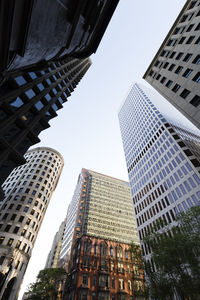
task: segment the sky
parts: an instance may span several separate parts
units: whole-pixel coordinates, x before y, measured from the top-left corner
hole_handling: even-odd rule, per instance
[[[66,216],[68,204],[71,200],[81,169],[85,168],[124,180],[128,180],[127,172],[118,121],[118,111],[128,92],[133,82],[137,82],[149,86],[142,78],[145,72],[185,2],[185,0],[169,0],[165,1],[155,0],[121,0],[116,10],[97,51],[92,57],[92,65],[62,109],[58,112],[58,116],[50,122],[51,127],[40,134],[41,142],[34,147],[52,147],[61,153],[65,162],[63,171],[56,189],[52,197],[34,247],[18,300],[21,300],[23,294],[30,283],[34,282],[40,269],[44,268],[47,256],[52,244],[55,233]],[[175,108],[170,108],[167,101],[167,108],[181,121],[188,123],[181,115],[175,112]],[[156,97],[161,109],[166,105],[157,93]]]

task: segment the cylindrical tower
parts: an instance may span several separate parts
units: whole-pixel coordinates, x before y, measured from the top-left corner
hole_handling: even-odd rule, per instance
[[[25,154],[26,164],[14,169],[3,185],[3,189],[5,193],[5,198],[0,207],[0,294],[0,299],[15,300],[17,296],[25,271],[27,267],[36,238],[53,192],[58,182],[64,163],[62,156],[58,152],[53,149],[44,147],[40,147],[29,151]]]

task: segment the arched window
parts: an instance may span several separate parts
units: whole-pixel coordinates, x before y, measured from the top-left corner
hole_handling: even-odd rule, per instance
[[[98,244],[96,242],[94,245],[94,254],[97,254],[98,252]]]
[[[110,250],[110,256],[113,257],[113,247],[111,245]]]
[[[90,254],[91,252],[92,243],[91,240],[87,239],[89,240],[85,240],[84,245],[84,252]]]
[[[101,249],[100,247],[101,253],[102,256],[106,256],[107,254],[107,244],[105,243],[101,243]]]
[[[129,258],[129,254],[127,248],[125,251],[125,258],[128,259]]]
[[[117,256],[118,258],[122,258],[123,256],[123,251],[121,246],[117,246],[117,250],[116,248],[117,252]]]

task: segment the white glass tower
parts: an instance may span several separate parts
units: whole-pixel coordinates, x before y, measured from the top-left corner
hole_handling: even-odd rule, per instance
[[[50,148],[36,148],[25,153],[26,164],[14,169],[3,185],[3,189],[5,194],[5,198],[0,207],[0,267],[1,283],[0,298],[11,300],[16,299],[25,271],[27,267],[36,238],[53,192],[58,182],[64,164],[62,156],[56,151]]]
[[[186,130],[169,123],[152,103],[147,94],[138,84],[134,84],[119,112],[119,118],[122,137],[128,172],[135,211],[139,235],[144,255],[149,256],[149,249],[142,244],[142,240],[153,226],[157,220],[162,220],[169,224],[173,224],[176,214],[183,211],[187,211],[191,207],[200,204],[200,137]]]

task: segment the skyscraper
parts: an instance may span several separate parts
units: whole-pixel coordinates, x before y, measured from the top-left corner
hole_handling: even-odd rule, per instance
[[[88,69],[91,63],[89,59],[80,60],[73,58],[68,58],[58,62],[51,62],[44,64],[41,69],[24,69],[13,74],[0,88],[1,101],[0,108],[0,146],[1,150],[0,159],[0,186],[10,173],[13,168],[25,163],[24,154],[30,146],[41,141],[38,137],[39,133],[50,126],[47,122],[57,115],[56,111],[62,107]]]
[[[60,250],[61,251],[63,237],[65,225],[65,221],[63,221],[60,226],[58,231],[55,235],[50,252],[49,252],[45,266],[45,270],[47,268],[57,268],[59,265]]]
[[[68,241],[71,245],[69,252],[65,239],[61,253],[70,255],[69,268],[69,275],[67,278],[64,293],[64,299],[97,299],[131,299],[135,299],[136,292],[143,287],[143,274],[134,264],[129,252],[129,247],[132,242],[138,243],[134,212],[131,200],[130,189],[128,183],[87,169],[82,169],[73,198],[71,207],[68,211],[74,207],[75,217],[72,228],[69,224],[70,219],[66,219],[66,224],[65,235],[68,236]],[[135,273],[135,280],[133,280],[132,275],[133,270]]]
[[[65,59],[69,57],[84,58],[88,57],[96,51],[104,33],[114,12],[119,0],[108,1],[108,0],[101,1],[97,0],[88,1],[84,0],[80,1],[76,0],[59,0],[55,1],[49,0],[44,1],[42,0],[16,1],[10,0],[11,1],[1,0],[0,19],[1,19],[0,30],[0,82],[9,77],[12,72],[24,67],[31,66],[37,68],[37,63],[40,68],[42,62],[53,60]]]
[[[187,0],[184,6],[163,42],[144,75],[144,79],[150,84],[163,96],[182,113],[195,125],[200,129],[200,90],[199,86],[200,80],[200,74],[199,70],[200,58],[199,48],[200,42],[200,12],[199,10],[200,0]]]
[[[41,131],[49,127],[48,121],[57,115],[56,111],[64,106],[62,106],[88,69],[91,63],[88,57],[96,51],[117,5],[119,0],[108,1],[94,0],[90,1],[64,0],[55,1],[51,0],[44,1],[40,0],[20,1],[10,1],[2,0],[0,6],[0,17],[1,21],[0,28],[0,94],[1,99],[0,110],[0,147],[1,151],[0,160],[0,186],[14,168],[25,162],[23,156],[30,146],[40,141],[38,136]],[[0,198],[4,197],[0,187]]]
[[[150,252],[146,245],[143,245],[142,240],[154,226],[157,220],[162,220],[167,224],[174,225],[175,216],[180,212],[185,212],[191,207],[200,204],[200,136],[170,122],[158,110],[152,102],[148,95],[145,88],[135,83],[131,89],[127,97],[120,110],[119,115],[120,126],[127,166],[136,218],[139,235],[143,252],[147,259]]]
[[[0,292],[0,298],[8,300],[16,299],[20,286],[30,258],[33,247],[52,194],[58,182],[64,164],[62,156],[56,151],[50,148],[42,147],[28,151],[25,155],[26,163],[18,168],[14,169],[3,185],[3,189],[5,193],[5,198],[0,207],[0,273],[1,277]]]

